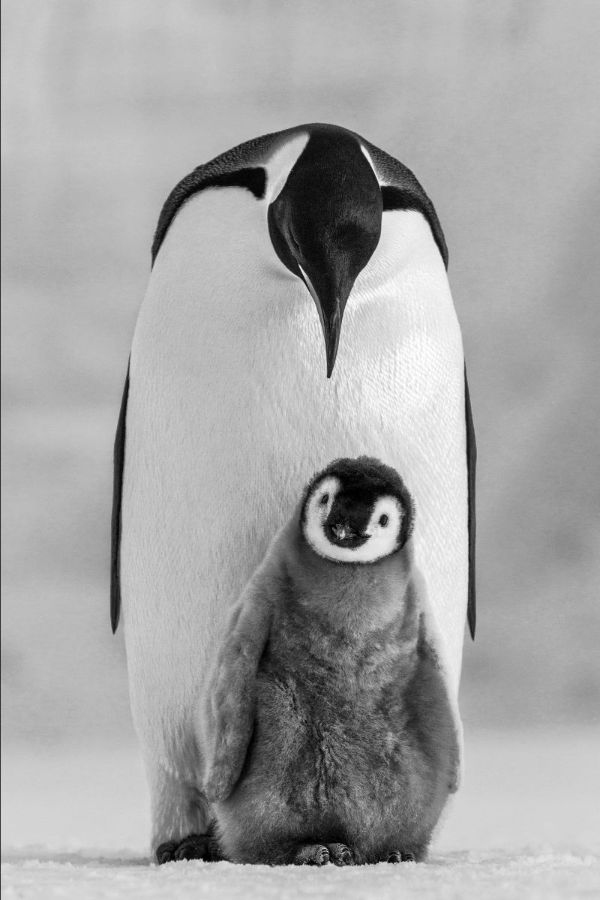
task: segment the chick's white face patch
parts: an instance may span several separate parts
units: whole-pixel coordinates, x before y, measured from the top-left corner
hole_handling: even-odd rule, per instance
[[[373,563],[389,555],[398,548],[403,517],[403,511],[400,503],[394,496],[384,495],[377,499],[363,534],[367,539],[362,545],[354,548],[340,546],[331,542],[325,531],[325,525],[335,499],[341,488],[341,484],[338,478],[332,476],[324,479],[315,486],[307,501],[303,529],[308,543],[317,554],[333,561],[351,563]]]
[[[329,550],[334,549],[325,535],[324,526],[335,499],[341,487],[340,481],[335,477],[328,477],[317,484],[313,489],[307,503],[303,528],[306,539],[312,548],[320,555],[330,559]]]
[[[383,496],[378,499],[372,512],[366,532],[369,536],[369,541],[358,550],[365,550],[370,553],[370,557],[367,561],[375,561],[389,555],[397,549],[400,541],[401,528],[404,514],[400,503],[394,496]]]

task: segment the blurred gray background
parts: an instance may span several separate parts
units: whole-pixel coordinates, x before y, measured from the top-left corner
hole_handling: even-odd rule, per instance
[[[464,336],[479,445],[478,540],[478,641],[465,643],[462,707],[467,728],[597,722],[600,708],[600,465],[599,161],[600,5],[594,0],[499,0],[358,2],[316,0],[237,2],[230,0],[12,0],[3,3],[4,166],[3,175],[3,614],[2,665],[4,738],[44,741],[131,735],[122,631],[111,637],[108,610],[109,527],[113,436],[134,323],[149,272],[150,242],[161,204],[174,184],[197,164],[252,136],[303,122],[331,121],[358,131],[412,167],[435,203],[449,242],[451,284]]]

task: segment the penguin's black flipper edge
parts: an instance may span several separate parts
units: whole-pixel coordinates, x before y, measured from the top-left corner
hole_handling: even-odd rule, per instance
[[[468,581],[468,598],[467,617],[470,633],[473,640],[475,639],[476,623],[476,596],[475,567],[476,549],[475,545],[476,537],[476,519],[475,498],[476,466],[477,452],[467,376],[465,366],[465,409],[466,431],[467,470],[468,482],[468,544],[469,558]]]
[[[113,494],[113,499],[111,523],[111,578],[110,601],[110,614],[112,633],[116,632],[119,622],[121,605],[120,570],[121,515],[123,476],[125,453],[126,419],[129,385],[129,365],[128,365],[114,443]]]

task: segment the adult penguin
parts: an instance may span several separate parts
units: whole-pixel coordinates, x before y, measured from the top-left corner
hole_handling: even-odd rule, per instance
[[[161,212],[152,248],[153,269],[135,331],[116,438],[112,546],[111,622],[114,631],[123,615],[133,720],[141,742],[151,791],[153,851],[162,846],[159,860],[210,855],[204,836],[209,828],[210,810],[200,786],[208,739],[199,723],[205,688],[230,612],[277,529],[287,520],[304,483],[333,458],[370,455],[398,469],[410,484],[416,507],[415,554],[426,583],[437,631],[436,649],[452,703],[457,704],[465,612],[474,635],[474,482],[475,448],[461,337],[446,273],[447,249],[435,209],[411,170],[358,135],[340,127],[312,123],[251,140],[197,168],[174,188]]]

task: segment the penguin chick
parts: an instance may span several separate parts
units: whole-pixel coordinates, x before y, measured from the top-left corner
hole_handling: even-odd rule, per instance
[[[205,732],[215,736],[205,773],[204,791],[213,808],[220,850],[225,858],[238,863],[355,864],[423,858],[446,800],[458,785],[459,728],[432,636],[423,583],[414,563],[411,536],[415,513],[409,492],[395,470],[369,457],[336,460],[312,479],[290,522],[278,533],[235,608],[208,687]]]

